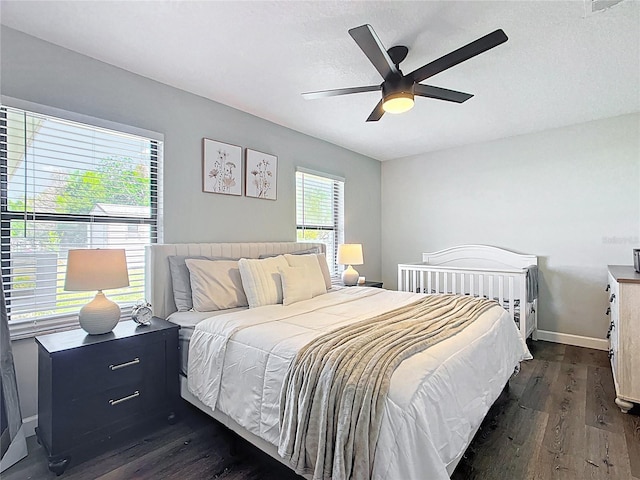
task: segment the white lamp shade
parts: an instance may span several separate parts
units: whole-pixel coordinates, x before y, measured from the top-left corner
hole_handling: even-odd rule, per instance
[[[338,248],[338,252],[337,259],[338,263],[342,265],[363,265],[363,252],[361,244],[341,244]]]
[[[69,250],[64,290],[73,291],[91,291],[113,289],[129,286],[129,281],[125,250],[121,249],[80,249],[76,250]]]

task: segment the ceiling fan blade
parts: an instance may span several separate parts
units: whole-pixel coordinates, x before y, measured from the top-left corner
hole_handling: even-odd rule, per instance
[[[374,91],[378,91],[382,88],[379,84],[374,86],[370,86],[356,87],[346,88],[312,92],[302,93],[302,96],[306,99],[313,99],[329,97],[350,94]]]
[[[454,66],[499,45],[507,41],[508,38],[501,28],[466,45],[448,54],[413,71],[409,76],[417,83],[429,78],[434,75]]]
[[[384,79],[386,80],[394,76],[399,76],[400,72],[393,63],[386,50],[370,25],[366,24],[361,26],[350,29],[349,33],[371,62]]]
[[[382,117],[385,112],[382,107],[383,102],[381,99],[369,116],[366,121],[369,122],[378,121]]]
[[[427,85],[417,84],[414,87],[414,94],[419,96],[426,97],[448,101],[459,103],[462,103],[474,96],[467,93]]]

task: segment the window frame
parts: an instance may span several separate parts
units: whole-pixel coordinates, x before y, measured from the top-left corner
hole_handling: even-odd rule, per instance
[[[333,258],[326,258],[330,262],[329,266],[333,278],[339,278],[340,274],[339,266],[337,262],[337,255],[338,245],[344,242],[344,225],[345,219],[344,210],[345,178],[338,176],[297,166],[295,174],[296,218],[296,239],[299,231],[311,230],[328,231],[333,231]],[[333,198],[332,207],[332,215],[333,225],[329,227],[325,225],[305,224],[298,224],[298,173],[303,175],[308,174],[333,182],[332,192],[336,190],[336,183],[339,183],[338,189],[340,193],[340,198]],[[320,240],[315,240],[321,242]]]
[[[35,222],[102,224],[149,225],[151,243],[163,243],[163,206],[162,183],[164,135],[159,133],[131,126],[5,96],[1,96],[0,101],[2,106],[52,118],[79,123],[92,127],[143,137],[151,142],[149,174],[150,186],[150,217],[130,217],[111,215],[99,215],[45,212],[25,208],[24,212],[10,211],[8,203],[8,159],[6,150],[0,154],[0,263],[3,287],[11,280],[11,221],[16,220]],[[28,319],[9,322],[10,340],[32,337],[36,335],[75,328],[79,326],[77,313],[56,313],[33,320]],[[122,318],[129,318],[133,305],[121,305]],[[1,135],[6,142],[6,116],[2,113]],[[11,307],[11,297],[5,294],[8,312]]]

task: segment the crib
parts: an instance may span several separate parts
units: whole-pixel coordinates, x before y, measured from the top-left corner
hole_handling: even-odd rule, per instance
[[[398,264],[398,290],[410,292],[462,294],[494,299],[508,311],[518,326],[522,337],[526,340],[530,335],[533,340],[537,339],[538,283],[538,256],[519,254],[497,247],[481,245],[462,245],[435,252],[422,254],[422,263]]]

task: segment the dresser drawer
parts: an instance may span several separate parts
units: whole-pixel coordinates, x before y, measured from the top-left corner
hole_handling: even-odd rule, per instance
[[[615,403],[626,413],[632,408],[634,403],[640,403],[640,377],[637,373],[640,367],[640,321],[640,276],[631,266],[617,265],[610,265],[608,279],[610,288],[608,294],[609,305],[611,317],[610,326],[610,350],[612,371],[616,393]]]
[[[80,357],[72,375],[74,388],[72,398],[85,396],[87,392],[95,392],[106,391],[119,386],[133,386],[140,385],[145,377],[150,375],[154,370],[161,369],[160,376],[164,376],[164,362],[158,360],[164,358],[164,341],[141,343],[125,348],[104,350],[100,352],[89,351]]]

